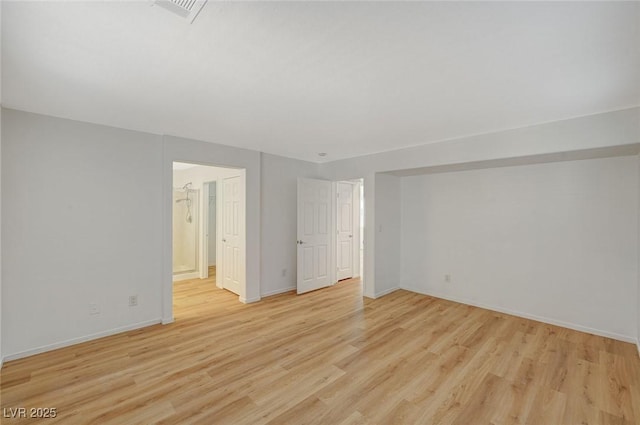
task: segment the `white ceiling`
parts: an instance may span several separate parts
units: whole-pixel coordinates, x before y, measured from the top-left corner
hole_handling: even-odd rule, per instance
[[[7,107],[137,130],[188,137],[319,162],[338,159],[640,105],[640,2],[441,3],[341,2],[209,2],[192,25],[148,2],[2,2],[2,103]],[[317,152],[328,152],[324,159]]]
[[[187,163],[177,162],[173,162],[173,167],[172,167],[174,171],[186,170],[192,168],[196,167],[199,165],[197,164]]]

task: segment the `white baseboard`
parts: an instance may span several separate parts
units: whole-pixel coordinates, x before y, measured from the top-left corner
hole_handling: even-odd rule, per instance
[[[637,340],[636,344],[637,346],[639,358],[640,356],[640,338],[639,340]]]
[[[282,288],[271,291],[266,292],[261,294],[261,297],[267,297],[276,295],[288,292],[295,291],[298,289],[294,286],[292,287]]]
[[[164,318],[161,320],[161,324],[164,325],[166,325],[174,322],[175,321],[174,317],[169,317],[171,318]]]
[[[47,345],[42,346],[27,350],[5,356],[3,360],[9,361],[18,359],[65,347],[109,336],[120,333],[145,327],[161,323],[161,319],[148,320],[150,321],[141,322],[92,334],[85,336]]]
[[[2,369],[4,361],[4,357],[0,357],[0,369]]]
[[[239,299],[241,303],[248,304],[257,302],[261,300],[261,297],[257,297],[248,299],[243,297],[240,297]]]
[[[173,282],[192,279],[201,278],[201,274],[199,271],[195,271],[197,272],[184,273],[173,275]]]
[[[410,287],[402,287],[402,289],[422,294],[455,302],[478,307],[489,310],[520,317],[540,322],[558,326],[578,331],[626,342],[637,343],[636,339],[628,336],[580,325],[573,323],[535,315],[518,311],[495,306],[459,297],[455,297],[438,293]]]
[[[398,290],[402,288],[398,287],[393,287],[375,294],[373,298],[376,299],[382,297]]]

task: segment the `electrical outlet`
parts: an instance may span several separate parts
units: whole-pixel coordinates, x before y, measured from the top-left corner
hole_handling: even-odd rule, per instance
[[[445,274],[444,277],[444,281],[448,283],[452,282],[451,281],[451,275],[449,274]]]
[[[137,306],[138,304],[138,296],[136,295],[130,295],[129,298],[129,305],[130,307]]]
[[[92,303],[90,303],[89,306],[89,314],[92,315],[96,315],[100,313],[99,307],[98,304]]]

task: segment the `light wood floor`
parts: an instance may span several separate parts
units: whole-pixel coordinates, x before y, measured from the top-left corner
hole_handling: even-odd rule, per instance
[[[640,424],[640,361],[633,345],[399,290],[378,300],[362,300],[359,281],[349,280],[327,289],[300,296],[285,293],[251,305],[240,305],[236,296],[217,288],[209,281],[182,281],[175,285],[175,324],[150,327],[7,363],[1,373],[1,407],[57,407],[58,418],[40,421],[47,424],[359,424],[538,424],[542,425],[613,424]],[[34,423],[38,421],[2,418],[2,424]]]

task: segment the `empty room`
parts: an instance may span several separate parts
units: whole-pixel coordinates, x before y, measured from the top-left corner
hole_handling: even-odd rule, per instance
[[[128,425],[135,424],[500,425],[640,424],[640,1],[496,2],[130,0],[42,1],[0,0],[0,424]]]

